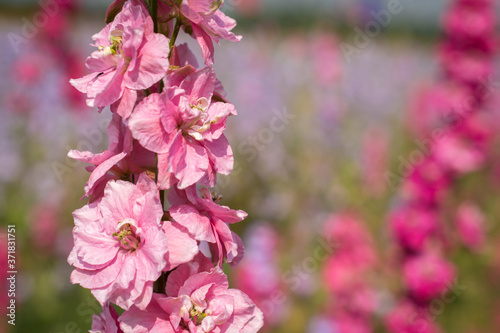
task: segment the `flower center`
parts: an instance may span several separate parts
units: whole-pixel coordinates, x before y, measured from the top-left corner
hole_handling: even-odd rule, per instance
[[[191,136],[197,140],[202,140],[203,138],[201,134],[202,133],[210,129],[210,126],[216,121],[209,121],[209,115],[207,111],[209,105],[209,101],[205,98],[201,98],[194,104],[190,104],[191,109],[199,111],[198,117],[193,121],[189,123],[186,127],[187,128],[186,133]]]
[[[136,250],[141,242],[140,237],[136,235],[136,227],[132,225],[135,224],[135,220],[128,218],[118,222],[117,232],[111,234],[119,240],[121,247],[128,251],[132,252]]]
[[[100,46],[98,47],[101,52],[102,52],[104,56],[113,56],[119,54],[121,54],[122,39],[123,31],[117,29],[110,33],[110,35],[109,39],[110,45],[106,46]]]
[[[202,312],[199,311],[194,308],[192,308],[189,313],[190,314],[190,318],[197,326],[201,324],[204,318],[208,316],[210,313],[209,309]]]

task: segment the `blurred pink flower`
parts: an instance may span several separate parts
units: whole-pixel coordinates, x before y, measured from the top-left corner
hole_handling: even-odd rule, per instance
[[[496,25],[495,13],[488,8],[481,5],[482,0],[478,2],[468,1],[461,1],[451,8],[451,10],[447,11],[443,19],[444,29],[449,36],[463,41],[467,40],[482,39],[493,34],[494,34]]]
[[[478,250],[484,244],[486,235],[484,228],[485,218],[483,213],[478,206],[471,203],[463,203],[458,208],[456,215],[456,223],[459,235],[463,243],[472,250]]]
[[[429,315],[428,310],[417,306],[413,303],[406,300],[403,300],[393,308],[393,309],[385,318],[385,325],[390,333],[438,333],[441,331]]]
[[[365,135],[363,141],[362,161],[364,182],[367,190],[373,193],[373,195],[381,195],[386,188],[387,184],[384,175],[388,167],[388,145],[389,141],[386,134],[383,130],[374,128],[368,131]]]
[[[284,317],[286,313],[286,300],[284,299],[277,304],[271,299],[272,295],[286,295],[282,289],[281,273],[278,266],[277,257],[277,247],[279,240],[277,231],[270,224],[261,224],[252,228],[245,240],[245,257],[235,271],[235,284],[237,288],[241,290],[250,297],[263,312],[265,320],[265,327],[270,327],[280,322]]]
[[[349,214],[344,213],[331,215],[324,224],[323,231],[324,235],[335,247],[335,257],[341,256],[347,258],[354,264],[361,267],[369,267],[377,264],[377,255],[374,249],[373,239],[366,226],[354,216]]]
[[[31,214],[31,239],[35,248],[37,249],[39,254],[50,254],[54,249],[59,232],[59,223],[58,212],[54,206],[50,204],[45,203],[35,206]]]
[[[434,146],[434,155],[438,163],[439,163],[444,167],[458,173],[468,173],[476,170],[483,164],[485,157],[483,152],[471,142],[464,138],[454,134],[455,133],[449,133],[439,140],[438,140]]]
[[[406,284],[411,294],[414,298],[423,302],[428,302],[434,298],[438,297],[450,287],[455,276],[455,269],[453,265],[438,254],[431,252],[408,258],[403,266],[403,273]]]
[[[406,200],[417,202],[421,205],[434,205],[442,200],[452,180],[450,171],[445,169],[442,165],[437,162],[433,155],[424,157],[424,161],[417,165],[408,165],[405,167],[409,168],[409,175],[405,180],[401,188],[401,192]]]
[[[438,225],[438,219],[435,212],[429,209],[409,206],[411,205],[405,205],[392,212],[389,218],[391,231],[394,237],[400,245],[405,249],[418,252],[424,250],[427,241],[436,233]]]
[[[319,81],[320,85],[326,87],[330,86],[338,80],[340,79],[342,68],[341,56],[338,47],[338,43],[333,34],[321,34],[314,37],[311,42],[310,51],[312,55],[313,65],[315,72],[314,77]]]

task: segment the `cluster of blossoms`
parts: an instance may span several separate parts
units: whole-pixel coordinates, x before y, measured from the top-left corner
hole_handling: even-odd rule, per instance
[[[451,237],[445,237],[448,226],[443,221],[446,210],[445,202],[452,196],[454,186],[460,178],[483,167],[488,157],[488,151],[494,134],[487,106],[491,88],[488,81],[493,72],[493,58],[496,45],[494,3],[488,0],[456,0],[445,15],[443,20],[446,38],[438,51],[444,76],[439,83],[421,95],[412,119],[413,128],[419,138],[419,144],[424,150],[418,163],[412,167],[399,193],[401,202],[392,212],[389,217],[392,234],[399,247],[401,269],[406,293],[398,306],[386,317],[387,329],[394,333],[429,333],[440,332],[429,310],[432,301],[450,290],[456,275],[456,267],[444,257],[451,247]],[[453,228],[465,246],[477,251],[482,245],[484,238],[483,217],[479,208],[472,203],[464,202],[453,215]]]
[[[335,245],[335,252],[325,263],[323,274],[323,280],[328,293],[328,299],[329,303],[326,315],[330,318],[330,325],[334,332],[370,332],[373,325],[373,316],[378,306],[377,293],[370,276],[378,265],[378,259],[373,240],[370,233],[362,222],[355,217],[347,214],[334,214],[324,224],[324,235],[330,243]]]
[[[237,41],[241,38],[230,32],[236,23],[219,11],[223,1],[165,1],[115,0],[108,9],[105,28],[92,37],[97,48],[85,62],[91,74],[71,81],[72,85],[87,95],[87,105],[102,109],[109,106],[113,115],[108,127],[109,147],[100,154],[70,150],[69,157],[91,164],[87,169],[91,174],[85,188],[85,196],[89,198],[89,204],[74,212],[74,246],[67,261],[76,268],[71,275],[71,281],[89,289],[103,307],[103,314],[95,316],[91,332],[242,332],[246,333],[257,332],[263,324],[263,315],[247,295],[238,290],[228,288],[228,279],[221,269],[224,262],[236,266],[243,257],[244,249],[240,239],[228,226],[243,220],[247,214],[218,204],[220,198],[207,188],[215,186],[217,173],[230,174],[233,166],[232,150],[224,134],[227,116],[236,114],[235,107],[226,101],[224,91],[213,70],[213,43],[223,39]],[[207,67],[199,68],[194,56],[185,44],[176,46],[175,41],[181,28],[198,40]],[[120,307],[126,311],[119,316],[113,305]]]

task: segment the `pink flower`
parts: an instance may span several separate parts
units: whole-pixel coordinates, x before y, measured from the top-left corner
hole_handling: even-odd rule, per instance
[[[459,173],[468,173],[477,170],[482,164],[485,158],[484,153],[476,146],[468,140],[452,133],[450,133],[436,142],[434,149],[434,153],[436,160],[446,168]]]
[[[404,206],[396,210],[390,215],[390,226],[394,237],[403,248],[413,251],[422,251],[430,237],[434,235],[437,229],[438,221],[435,212],[422,208],[408,206]]]
[[[109,303],[103,306],[103,312],[99,315],[93,315],[92,329],[88,333],[123,333],[123,331],[119,328],[118,323],[118,314],[112,305]]]
[[[198,182],[202,185],[215,186],[216,172],[227,175],[232,171],[233,163],[233,156],[231,148],[223,133],[227,116],[236,113],[234,106],[228,103],[212,101],[216,80],[214,70],[208,67],[197,71],[192,66],[187,66],[177,72],[170,74],[167,79],[169,88],[161,94],[153,94],[144,99],[136,108],[128,123],[134,137],[147,149],[158,153],[158,182],[161,189],[169,188],[178,181],[177,187],[183,189]]]
[[[163,332],[168,333],[190,333],[221,332],[250,333],[257,332],[263,325],[263,314],[244,293],[238,290],[228,288],[227,277],[219,267],[210,268],[210,262],[200,254],[195,262],[181,266],[170,274],[166,287],[166,295],[154,294],[152,302],[144,311],[134,306],[120,317],[121,327],[125,333]]]
[[[279,241],[278,234],[272,226],[268,224],[264,224],[251,228],[249,237],[246,240],[245,257],[237,268],[234,280],[235,286],[249,296],[263,311],[266,325],[271,326],[280,322],[286,314],[286,301],[280,302],[280,306],[269,306],[269,302],[272,302],[271,295],[285,294],[282,287],[282,275],[279,268],[277,258],[277,246]]]
[[[363,141],[363,149],[362,153],[363,167],[363,179],[367,190],[376,196],[381,195],[386,188],[387,184],[385,180],[384,174],[388,169],[388,147],[389,141],[386,133],[382,130],[377,128],[373,128],[365,134]]]
[[[196,39],[202,50],[203,57],[207,65],[212,65],[214,60],[214,52],[213,41],[219,43],[220,39],[225,39],[230,41],[237,42],[241,40],[241,36],[237,36],[230,31],[236,26],[236,21],[223,13],[219,9],[223,4],[223,0],[186,0],[178,1],[170,0],[170,5],[185,18],[183,21],[183,26],[186,31],[192,31],[192,35]]]
[[[366,226],[354,216],[344,213],[342,214],[335,214],[329,217],[325,223],[323,228],[324,234],[334,246],[336,256],[342,256],[353,262],[356,266],[369,267],[373,265],[377,262],[377,255],[374,250],[373,240]]]
[[[91,174],[85,188],[85,196],[91,197],[91,202],[100,199],[103,195],[105,186],[110,179],[128,179],[132,180],[141,173],[148,170],[153,172],[156,165],[155,154],[143,148],[132,136],[130,131],[123,122],[120,116],[113,114],[113,118],[108,127],[107,131],[110,144],[107,151],[97,154],[86,151],[81,152],[72,149],[68,154],[69,157],[82,162],[94,164],[86,168]]]
[[[74,247],[67,261],[76,268],[71,275],[71,281],[91,290],[96,299],[103,305],[108,300],[124,308],[128,308],[134,304],[143,309],[149,304],[152,294],[154,282],[168,264],[168,237],[162,230],[161,221],[163,210],[155,183],[143,173],[136,184],[123,181],[110,181],[106,186],[103,199],[73,212],[75,227],[73,231],[74,239]],[[190,260],[196,253],[187,253],[185,262]]]
[[[59,232],[59,222],[57,209],[50,203],[46,202],[35,207],[31,215],[32,224],[31,227],[31,235],[32,243],[39,254],[50,254],[54,249]]]
[[[470,39],[483,39],[487,36],[494,35],[496,23],[495,17],[495,13],[490,10],[490,8],[481,6],[473,6],[465,4],[457,4],[452,10],[448,11],[444,17],[444,25],[445,31],[449,34],[450,38],[455,38],[462,41]]]
[[[408,165],[404,166],[410,170],[408,177],[402,186],[402,193],[406,199],[424,205],[432,205],[442,200],[446,190],[448,189],[452,180],[450,172],[439,163],[433,155],[425,157],[424,161],[415,166]]]
[[[465,203],[460,205],[457,212],[456,221],[460,238],[466,246],[474,250],[478,249],[484,244],[485,238],[485,232],[484,227],[485,217],[480,208],[473,204],[469,203]]]
[[[231,231],[228,224],[236,223],[245,219],[247,215],[244,211],[231,209],[226,206],[219,205],[213,201],[211,192],[206,187],[200,190],[202,195],[200,197],[194,184],[185,190],[171,189],[168,193],[168,199],[172,207],[168,210],[174,221],[186,228],[195,240],[208,242],[210,246],[213,261],[221,266],[224,260],[234,266],[238,264],[243,257],[244,249],[243,244],[238,235]]]
[[[455,270],[452,264],[448,262],[439,255],[434,253],[427,253],[408,259],[405,263],[403,269],[404,278],[412,296],[416,299],[425,302],[429,301],[436,297],[440,296],[442,292],[446,291],[450,286],[455,276]]]
[[[130,0],[124,4],[121,12],[117,14],[113,22],[109,24],[97,34],[92,37],[99,50],[93,52],[85,64],[92,73],[80,79],[74,79],[69,82],[80,91],[87,94],[87,106],[102,108],[114,104],[113,109],[126,120],[129,116],[137,99],[137,90],[147,89],[164,77],[169,65],[167,57],[169,50],[169,40],[163,35],[154,33],[152,20],[144,6],[139,2]]]
[[[385,318],[385,325],[390,333],[439,333],[440,331],[437,325],[432,320],[428,311],[424,308],[419,307],[406,300],[404,300],[397,304],[394,308]]]

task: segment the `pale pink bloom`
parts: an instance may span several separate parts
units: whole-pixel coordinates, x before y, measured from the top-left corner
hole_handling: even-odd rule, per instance
[[[123,308],[128,308],[134,304],[143,309],[150,303],[154,283],[169,263],[168,238],[161,226],[163,210],[156,184],[144,174],[141,174],[136,184],[124,181],[109,181],[104,192],[104,196],[100,201],[88,205],[74,212],[75,227],[73,231],[74,239],[74,247],[67,261],[76,268],[71,275],[71,281],[91,290],[96,299],[102,304],[109,300]],[[185,253],[185,263],[193,258],[194,253]]]
[[[434,148],[434,155],[438,163],[449,169],[459,173],[468,173],[476,170],[481,166],[484,161],[484,153],[479,150],[472,142],[466,140],[466,139],[452,133],[449,133],[441,139],[436,141]]]
[[[227,277],[219,267],[210,268],[210,262],[200,254],[194,263],[182,265],[170,274],[166,286],[166,295],[154,293],[152,301],[144,311],[134,306],[120,317],[121,327],[125,333],[142,333],[153,332],[176,333],[203,333],[207,332],[220,333],[251,333],[258,332],[263,325],[263,314],[244,293],[235,289],[228,289]]]
[[[478,249],[485,243],[485,232],[484,228],[485,220],[485,216],[478,206],[470,203],[464,203],[459,206],[456,216],[456,221],[459,235],[463,243],[468,247],[474,250]]]
[[[237,265],[241,260],[244,254],[244,248],[243,243],[237,234],[230,230],[229,225],[241,221],[247,217],[247,213],[241,210],[233,210],[226,206],[219,205],[213,201],[211,192],[206,188],[201,189],[201,196],[199,195],[195,185],[184,190],[172,189],[168,192],[168,199],[172,207],[168,210],[174,221],[178,223],[187,229],[193,238],[199,241],[205,241],[209,243],[213,262],[222,265],[224,259],[233,266]]]
[[[192,35],[197,41],[201,48],[203,57],[207,65],[212,65],[214,60],[214,52],[213,41],[219,43],[220,39],[225,39],[230,41],[237,42],[241,40],[241,36],[238,36],[230,31],[236,26],[236,21],[226,15],[219,9],[223,4],[224,0],[184,0],[180,1],[170,0],[166,2],[173,7],[175,11],[180,12],[185,19],[183,21],[183,28],[187,31],[192,31]]]
[[[124,333],[119,327],[118,318],[118,314],[114,308],[111,304],[108,303],[103,306],[103,312],[99,315],[95,314],[93,317],[92,328],[88,333]]]
[[[85,64],[92,73],[80,79],[74,79],[69,82],[80,91],[87,94],[87,104],[92,107],[103,108],[113,104],[113,109],[124,118],[128,118],[137,99],[137,90],[147,89],[162,79],[165,75],[169,65],[167,57],[169,50],[169,42],[165,35],[154,33],[152,20],[143,4],[137,1],[129,0],[124,5],[121,12],[117,14],[113,22],[109,24],[97,34],[92,37],[98,50],[93,52]]]
[[[438,220],[435,212],[429,209],[409,206],[404,206],[392,212],[389,218],[391,231],[394,237],[403,248],[413,251],[422,251],[430,238],[437,232]]]
[[[208,67],[197,71],[191,65],[169,75],[166,86],[170,87],[161,94],[152,94],[138,104],[128,124],[134,137],[148,150],[158,153],[158,184],[161,189],[169,188],[178,181],[177,187],[183,189],[198,182],[202,185],[215,186],[216,172],[227,175],[233,170],[233,156],[231,148],[223,132],[226,126],[226,120],[228,116],[236,113],[233,105],[222,102],[214,102],[212,98],[215,90],[216,79],[214,70]]]
[[[156,165],[155,154],[142,147],[137,141],[133,139],[131,132],[123,122],[120,116],[113,114],[113,117],[109,125],[107,130],[109,141],[109,146],[107,150],[101,153],[96,154],[86,151],[81,152],[76,150],[71,150],[68,154],[69,157],[82,162],[94,164],[86,168],[91,174],[85,188],[85,196],[91,197],[91,202],[100,199],[103,195],[105,186],[110,179],[130,179],[131,181],[144,171],[149,171],[153,172]]]
[[[393,308],[393,309],[385,318],[385,323],[386,327],[390,333],[439,333],[440,331],[439,327],[435,324],[429,314],[428,309],[416,306],[415,304],[407,300],[403,300]]]
[[[403,273],[406,284],[411,294],[414,298],[423,302],[429,301],[436,297],[438,297],[450,287],[455,276],[455,271],[454,266],[439,255],[435,253],[426,253],[421,255],[409,258],[404,264],[403,269]]]

